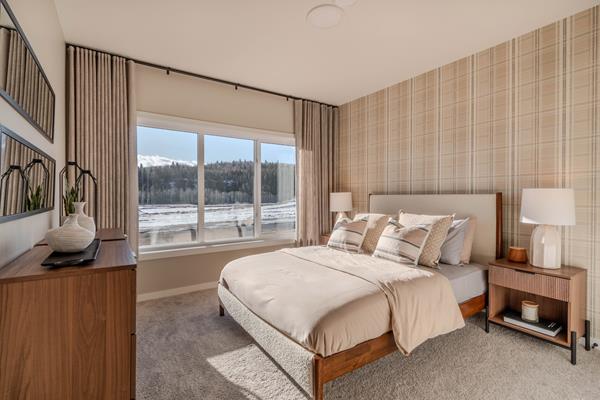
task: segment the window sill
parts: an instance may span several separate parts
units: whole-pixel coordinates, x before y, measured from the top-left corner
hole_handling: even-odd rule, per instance
[[[296,240],[290,239],[257,239],[243,242],[220,243],[195,245],[188,247],[170,248],[166,249],[148,248],[140,248],[140,252],[138,256],[138,261],[145,261],[169,258],[186,256],[231,251],[265,247],[294,245]]]

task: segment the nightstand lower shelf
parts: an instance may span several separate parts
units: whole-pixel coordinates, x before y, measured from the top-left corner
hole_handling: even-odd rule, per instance
[[[540,333],[533,330],[521,327],[517,325],[506,322],[503,320],[502,315],[495,315],[497,316],[489,317],[489,321],[495,324],[499,325],[533,336],[547,341],[562,347],[570,349],[570,345],[568,339],[568,332],[563,328],[555,337],[551,336]]]

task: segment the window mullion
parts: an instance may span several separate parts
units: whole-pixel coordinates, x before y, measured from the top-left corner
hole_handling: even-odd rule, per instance
[[[198,231],[197,239],[200,243],[205,241],[205,232],[204,227],[205,223],[205,185],[204,160],[205,156],[204,147],[204,136],[203,132],[199,132],[197,136],[197,165],[198,175],[197,179],[198,183],[198,194],[197,227],[197,233]]]
[[[261,237],[262,233],[261,214],[261,153],[260,143],[258,140],[254,140],[254,207],[254,227],[255,237]]]

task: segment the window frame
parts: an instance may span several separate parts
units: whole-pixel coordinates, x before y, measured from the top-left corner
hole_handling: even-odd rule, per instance
[[[185,255],[215,251],[225,251],[229,248],[236,249],[295,243],[296,237],[277,239],[262,236],[261,215],[262,198],[261,193],[261,144],[276,144],[296,147],[294,134],[283,132],[265,130],[191,119],[147,112],[137,112],[137,127],[143,127],[176,131],[196,134],[197,146],[197,168],[198,194],[197,227],[196,242],[139,246],[139,252],[143,259],[152,259],[168,257],[180,254]],[[228,240],[210,241],[205,241],[204,228],[205,215],[204,158],[205,135],[248,140],[253,141],[254,169],[253,196],[254,236],[250,238],[241,238]],[[297,230],[297,189],[296,192],[296,221],[295,226]],[[296,188],[298,174],[296,168]],[[139,173],[136,168],[135,174]]]

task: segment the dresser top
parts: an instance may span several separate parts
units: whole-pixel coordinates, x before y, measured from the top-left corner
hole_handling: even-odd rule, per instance
[[[102,242],[117,240],[123,240],[127,238],[126,236],[120,228],[104,228],[97,230],[95,238],[104,241]],[[46,239],[42,239],[41,241],[35,244],[35,246],[47,245]]]
[[[97,272],[104,272],[112,270],[131,269],[136,267],[136,261],[130,248],[127,240],[116,240],[112,241],[101,242],[100,248],[97,259],[92,263],[80,266],[50,269],[42,266],[41,264],[53,251],[47,246],[36,246],[5,266],[0,268],[0,284],[5,283],[41,279],[46,279],[85,274]]]
[[[518,263],[509,261],[505,258],[492,261],[489,262],[490,265],[512,269],[525,272],[569,279],[578,274],[582,273],[586,273],[586,270],[582,268],[571,266],[562,266],[561,268],[555,269],[542,268],[533,266],[527,263]]]

